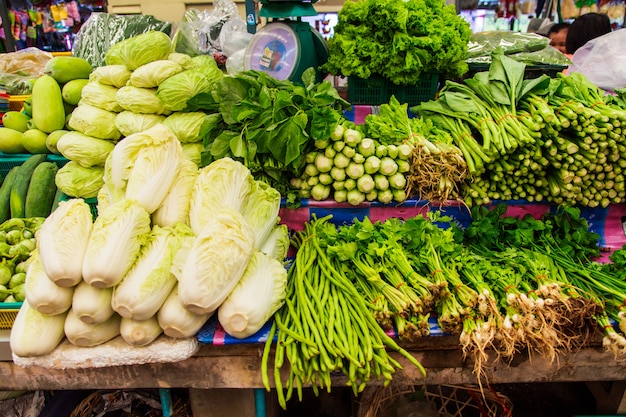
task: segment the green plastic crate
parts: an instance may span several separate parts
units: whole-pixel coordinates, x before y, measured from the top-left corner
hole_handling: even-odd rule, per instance
[[[348,77],[348,101],[353,104],[381,105],[389,102],[391,96],[395,96],[400,103],[407,103],[411,106],[420,104],[422,102],[435,99],[441,76],[440,72],[424,73],[416,85],[398,85],[393,83],[386,79],[379,77],[372,77],[367,79],[363,79],[355,77]]]
[[[11,169],[16,166],[21,166],[26,160],[32,156],[32,154],[8,154],[0,152],[0,175],[3,179]],[[48,154],[46,160],[52,162],[56,162],[59,168],[65,165],[69,160],[61,156],[53,154]]]

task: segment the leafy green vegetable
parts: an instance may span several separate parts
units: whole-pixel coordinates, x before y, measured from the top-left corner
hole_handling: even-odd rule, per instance
[[[416,83],[424,72],[438,71],[457,76],[464,74],[468,68],[464,60],[471,31],[468,23],[461,17],[457,15],[453,5],[448,5],[442,0],[391,0],[382,2],[378,0],[360,0],[345,2],[340,12],[334,35],[328,42],[330,52],[328,62],[322,67],[331,73],[368,79],[373,76],[382,76],[397,84],[407,85]]]
[[[314,140],[327,140],[343,115],[342,111],[350,104],[341,98],[330,82],[315,83],[315,71],[311,68],[303,73],[304,86],[275,79],[263,72],[251,70],[241,72],[234,76],[224,77],[217,81],[213,91],[197,95],[188,102],[187,111],[203,111],[210,115],[203,125],[204,150],[202,154],[202,167],[226,156],[241,162],[249,168],[255,178],[266,182],[289,198],[295,198],[295,192],[289,183],[290,178],[298,177],[304,166],[304,154],[313,147]]]

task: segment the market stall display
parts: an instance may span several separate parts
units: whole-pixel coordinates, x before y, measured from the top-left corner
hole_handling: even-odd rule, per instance
[[[10,333],[14,362],[22,367],[87,368],[192,361],[202,345],[218,340],[258,345],[261,383],[275,390],[283,407],[305,387],[330,391],[339,378],[358,395],[368,384],[388,384],[398,374],[428,377],[427,367],[405,346],[436,334],[455,337],[457,350],[470,361],[476,382],[489,382],[492,353],[509,360],[523,352],[551,362],[590,343],[603,343],[605,350],[620,356],[626,349],[623,320],[622,239],[597,233],[584,210],[618,210],[610,233],[620,230],[624,198],[622,124],[626,118],[622,95],[609,97],[579,74],[524,78],[525,64],[493,51],[489,68],[461,81],[447,80],[436,98],[411,106],[392,97],[360,123],[347,119],[349,105],[328,81],[318,82],[312,69],[302,72],[302,83],[275,79],[262,71],[248,70],[227,76],[211,56],[173,53],[170,38],[160,31],[150,31],[112,45],[97,68],[78,56],[52,60],[50,72],[38,77],[27,109],[6,118],[21,140],[30,123],[46,137],[18,171],[30,175],[7,174],[0,191],[13,222],[38,219],[39,227],[21,234],[29,249],[11,275],[22,274],[24,301]],[[513,199],[522,206],[543,203],[509,216]],[[56,151],[64,158],[64,167],[47,160]],[[164,348],[182,355],[160,355]]]

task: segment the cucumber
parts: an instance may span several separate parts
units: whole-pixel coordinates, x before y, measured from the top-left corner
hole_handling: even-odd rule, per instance
[[[58,167],[55,162],[41,162],[34,170],[29,184],[25,202],[25,218],[38,217],[47,217],[50,215],[56,192],[55,177]]]
[[[12,183],[9,200],[11,217],[18,218],[25,218],[25,202],[28,189],[33,172],[38,165],[46,160],[47,154],[37,154],[30,157],[21,165],[18,176]]]
[[[36,81],[31,94],[32,100],[32,118],[36,127],[44,132],[49,133],[53,131],[63,129],[65,122],[65,111],[60,87],[56,80],[48,75],[41,75]]]
[[[13,183],[19,174],[20,166],[15,166],[10,169],[5,178],[0,189],[0,224],[3,223],[11,217],[9,200],[12,187]]]
[[[54,78],[59,84],[63,84],[75,79],[88,79],[90,74],[92,71],[92,66],[84,59],[78,57],[66,56],[57,56],[50,59],[46,64],[44,68],[44,73]]]
[[[55,211],[58,207],[59,204],[64,196],[64,194],[61,190],[57,188],[54,196],[53,201],[51,208],[51,213]]]

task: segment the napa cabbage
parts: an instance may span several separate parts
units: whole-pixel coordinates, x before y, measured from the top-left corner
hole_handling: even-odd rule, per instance
[[[270,233],[261,246],[260,251],[270,256],[279,261],[283,262],[287,256],[290,245],[290,239],[288,226],[284,224],[277,224],[272,229]]]
[[[132,266],[142,246],[145,242],[151,230],[149,213],[135,200],[126,199],[108,206],[99,212],[92,229],[87,246],[82,267],[83,279],[88,283],[96,287],[103,288],[111,287],[119,283]]]
[[[247,198],[254,186],[254,179],[249,169],[241,163],[225,156],[200,169],[199,175],[195,182],[192,192],[190,207],[190,225],[195,234],[199,234],[207,222],[224,207],[236,211],[241,211],[245,204]]]
[[[281,262],[259,251],[255,251],[240,280],[218,309],[218,320],[226,332],[230,335],[237,338],[246,338],[257,332],[283,304],[286,296],[287,278],[287,271]]]
[[[163,124],[158,124],[147,130],[131,135],[118,143],[112,151],[110,166],[105,167],[105,185],[125,190],[125,198],[136,200],[149,213],[153,213],[162,203],[176,177],[176,173],[180,162],[184,159],[182,148],[180,143],[174,134]],[[110,167],[110,184],[108,173]]]
[[[256,180],[246,199],[242,208],[242,214],[251,226],[255,234],[255,248],[259,249],[278,221],[278,215],[280,207],[281,196],[279,192],[264,182]]]
[[[44,221],[36,235],[38,252],[43,267],[48,278],[60,286],[71,287],[79,283],[82,279],[83,261],[93,224],[93,219],[89,205],[82,199],[70,199],[66,201],[61,201],[58,206]]]
[[[212,212],[210,218],[202,230],[195,239],[185,263],[179,280],[178,287],[180,301],[186,309],[195,314],[205,314],[215,311],[228,295],[240,279],[252,255],[254,248],[254,233],[251,227],[239,212],[231,209],[223,209]]]
[[[179,223],[189,225],[189,212],[191,196],[195,181],[199,172],[197,164],[189,160],[185,159],[180,162],[177,172],[176,178],[161,205],[152,215],[153,224],[165,227],[169,226],[172,227]]]
[[[123,317],[138,320],[146,320],[155,315],[176,284],[176,277],[170,272],[176,255],[182,244],[184,237],[193,235],[190,228],[182,223],[173,228],[154,226],[148,238],[132,268],[124,277],[120,283],[114,288],[111,303],[114,310]]]

